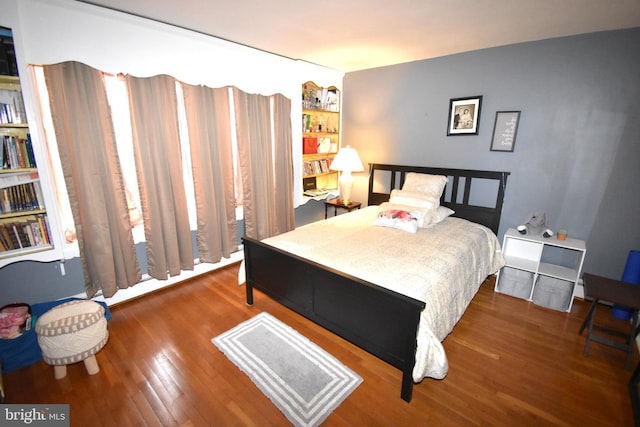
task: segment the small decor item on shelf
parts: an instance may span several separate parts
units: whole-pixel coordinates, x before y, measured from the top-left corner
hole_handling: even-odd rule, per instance
[[[554,235],[554,232],[547,227],[547,217],[546,213],[542,212],[533,212],[526,218],[523,224],[518,226],[517,229],[520,234],[527,234],[533,236],[540,236],[548,238]]]
[[[562,229],[558,231],[557,235],[557,239],[560,240],[566,240],[567,236],[567,231],[564,229]]]
[[[331,152],[331,139],[327,137],[320,139],[317,145],[317,152],[320,153],[327,153]]]
[[[303,154],[314,154],[318,152],[317,150],[318,146],[318,138],[314,137],[303,137]]]

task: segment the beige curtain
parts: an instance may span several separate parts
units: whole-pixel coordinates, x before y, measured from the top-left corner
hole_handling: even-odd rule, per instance
[[[293,182],[294,178],[293,171],[292,141],[291,120],[291,101],[287,98],[280,94],[272,95],[273,105],[273,109],[275,165],[275,185],[277,202],[276,205],[277,212],[276,221],[277,229],[281,232],[289,231],[295,228],[295,218],[293,188]]]
[[[183,178],[179,133],[175,79],[165,75],[147,78],[127,77],[134,150],[145,232],[148,273],[152,277],[163,280],[168,278],[167,273],[172,276],[179,274],[181,270],[193,270],[194,259]]]
[[[197,243],[200,261],[212,263],[219,262],[222,256],[227,258],[238,249],[237,234],[237,223],[235,217],[234,176],[230,115],[229,88],[214,89],[201,86],[182,84],[183,89],[191,152],[192,169],[197,213]]]
[[[293,186],[291,154],[291,128],[289,115],[290,105],[285,98],[279,96],[269,97],[246,93],[234,87],[233,94],[235,107],[239,164],[242,177],[245,234],[250,237],[261,239],[294,229],[294,213],[292,199]],[[271,127],[271,101],[273,97],[274,115],[278,122],[277,126]]]
[[[93,297],[100,289],[105,297],[110,297],[120,288],[126,288],[140,281],[141,276],[136,257],[130,226],[125,192],[121,174],[109,107],[101,72],[78,62],[66,62],[60,64],[43,66],[44,73],[49,93],[51,112],[63,170],[75,224],[85,282],[85,289],[88,297]]]

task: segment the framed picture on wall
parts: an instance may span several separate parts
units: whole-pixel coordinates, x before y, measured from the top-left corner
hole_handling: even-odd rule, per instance
[[[470,97],[450,99],[449,115],[447,135],[477,135],[479,130],[480,111],[481,111],[482,96],[474,96]]]
[[[518,128],[521,111],[497,111],[495,119],[492,141],[490,151],[494,151],[513,152]]]

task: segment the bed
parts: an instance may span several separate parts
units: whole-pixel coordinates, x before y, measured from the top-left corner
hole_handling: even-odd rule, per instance
[[[414,383],[427,377],[444,378],[448,369],[448,362],[441,343],[459,319],[486,277],[496,272],[504,263],[497,237],[508,172],[483,171],[379,164],[371,164],[367,207],[260,241],[244,236],[244,265],[247,304],[253,305],[253,288],[258,289],[282,304],[383,360],[402,371],[401,398],[410,402]],[[417,174],[448,177],[438,203],[456,213],[416,232],[407,232],[393,227],[372,225],[378,217],[378,211],[404,189],[406,178]]]

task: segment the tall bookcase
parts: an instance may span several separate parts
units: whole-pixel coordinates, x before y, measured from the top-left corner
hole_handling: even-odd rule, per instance
[[[302,89],[302,125],[303,163],[303,189],[306,196],[322,195],[338,189],[338,172],[330,170],[330,165],[340,146],[340,91],[334,86],[323,88],[310,81],[303,84]]]
[[[2,143],[2,150],[0,157],[0,267],[30,254],[53,249],[53,242],[37,164],[29,131],[19,77],[1,75],[0,80],[0,135]]]
[[[51,183],[49,169],[44,150],[36,144],[40,137],[32,141],[33,130],[37,136],[43,134],[41,126],[30,127],[27,119],[36,120],[31,125],[38,122],[34,117],[38,114],[36,97],[24,95],[35,93],[35,84],[31,75],[27,75],[23,81],[18,75],[20,68],[11,28],[0,27],[0,37],[2,44],[0,51],[0,268],[17,261],[30,261],[49,262],[64,259],[63,248],[53,196],[54,192]]]

